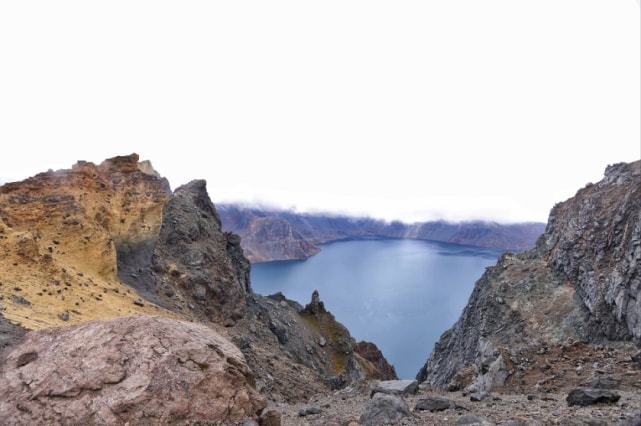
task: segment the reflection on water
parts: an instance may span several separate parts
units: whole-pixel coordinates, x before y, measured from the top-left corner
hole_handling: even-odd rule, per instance
[[[313,290],[317,288],[326,306],[350,331],[356,339],[375,342],[387,358],[396,368],[399,377],[408,378],[415,376],[440,335],[455,322],[466,303],[475,281],[480,277],[486,267],[495,263],[500,251],[441,243],[410,240],[354,240],[332,243],[322,247],[322,252],[305,261],[272,262],[252,266],[252,287],[257,293],[267,295],[280,291],[288,297],[304,305],[309,302]]]

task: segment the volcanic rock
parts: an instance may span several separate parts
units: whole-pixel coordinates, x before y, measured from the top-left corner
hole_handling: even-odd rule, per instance
[[[442,398],[434,397],[429,397],[418,400],[415,406],[415,410],[422,411],[426,411],[435,412],[442,411],[458,407],[454,401]]]
[[[400,396],[378,393],[369,401],[359,421],[362,426],[374,426],[397,422],[404,417],[411,415],[408,405]]]
[[[93,321],[70,327],[29,332],[22,342],[13,348],[0,368],[0,416],[6,424],[89,424],[166,423],[190,421],[229,422],[258,416],[266,402],[254,389],[252,376],[242,355],[234,345],[206,326],[159,317],[142,316],[103,321]]]
[[[207,193],[205,180],[191,182],[177,189],[166,203],[160,233],[152,254],[150,267],[155,285],[159,287],[168,286],[183,299],[185,308],[190,302],[208,319],[222,324],[229,320],[236,321],[245,314],[245,297],[251,291],[249,280],[249,264],[242,254],[237,236],[223,233],[217,213]]]
[[[418,390],[418,382],[415,380],[390,380],[386,381],[381,381],[377,383],[371,392],[371,395],[378,393],[393,395],[404,395],[415,394]]]
[[[355,354],[356,354],[373,365],[372,373],[369,375],[373,378],[381,380],[394,380],[398,379],[395,369],[386,359],[378,347],[374,343],[362,341],[354,344],[353,347]]]
[[[615,403],[620,399],[620,395],[613,391],[605,389],[585,388],[578,388],[571,391],[568,395],[566,399],[569,406],[579,405],[580,406],[585,406],[602,403],[609,404]]]
[[[482,392],[498,388],[527,389],[531,390],[580,384],[584,380],[579,376],[601,369],[590,365],[607,362],[627,383],[636,380],[621,370],[619,359],[622,352],[630,353],[633,346],[627,342],[641,339],[641,161],[607,167],[603,181],[582,188],[573,198],[555,206],[550,213],[548,224],[535,249],[519,254],[503,254],[495,266],[488,268],[476,285],[464,310],[456,324],[442,335],[417,378],[437,387],[469,387],[470,391]],[[545,371],[547,376],[541,377],[539,371]]]

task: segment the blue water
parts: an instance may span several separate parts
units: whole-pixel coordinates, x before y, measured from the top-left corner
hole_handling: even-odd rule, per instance
[[[355,339],[375,342],[402,378],[413,378],[424,363],[440,335],[457,320],[469,297],[475,281],[481,276],[485,268],[495,263],[500,251],[426,241],[404,240],[351,240],[324,245],[320,253],[304,261],[273,262],[253,265],[251,278],[254,291],[260,294],[267,295],[280,291],[286,296],[304,305],[310,301],[312,290],[317,289],[328,310],[349,329]]]

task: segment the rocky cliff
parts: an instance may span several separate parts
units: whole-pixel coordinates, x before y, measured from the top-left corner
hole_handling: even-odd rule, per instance
[[[117,255],[120,246],[140,244],[156,237],[161,227],[163,206],[171,194],[167,181],[154,174],[149,164],[146,169],[139,168],[137,155],[108,159],[99,165],[81,161],[68,170],[51,171],[39,174],[22,182],[10,183],[0,187],[0,298],[4,317],[31,329],[134,314],[150,314],[176,317],[176,314],[150,303],[143,305],[134,303],[140,296],[133,288],[123,285],[118,278]]]
[[[622,361],[636,350],[631,342],[640,340],[641,286],[641,162],[608,166],[603,180],[582,189],[572,198],[552,208],[547,228],[534,249],[520,254],[504,254],[495,266],[490,267],[476,284],[468,303],[456,324],[442,336],[417,378],[432,385],[454,389],[466,387],[471,391],[483,391],[502,388],[547,389],[584,381],[608,373],[629,384],[639,380],[639,371],[629,369]]]
[[[203,181],[193,181],[172,192],[166,180],[135,154],[106,160],[98,165],[82,161],[68,170],[52,171],[0,187],[0,375],[6,404],[0,406],[0,414],[14,416],[18,424],[30,421],[67,423],[76,418],[81,423],[228,421],[256,418],[263,405],[254,388],[273,401],[300,401],[316,393],[340,388],[370,377],[393,377],[383,357],[371,360],[354,352],[356,342],[328,311],[303,307],[281,295],[264,297],[251,293],[250,268],[237,235],[225,231]],[[167,375],[166,388],[153,377],[157,371],[184,368],[195,370],[187,383],[178,376]],[[206,411],[199,398],[219,394],[223,411]],[[159,403],[168,393],[185,391],[189,400],[174,397],[172,408]],[[65,366],[67,349],[81,362],[79,367]],[[192,355],[183,355],[181,345],[198,347]],[[32,383],[31,394],[16,391],[26,383]],[[38,354],[26,364],[20,361],[25,353]],[[74,405],[66,418],[59,404]],[[47,349],[52,341],[62,342],[58,350]],[[323,306],[317,296],[312,306]],[[27,407],[26,411],[14,412],[15,407]],[[212,394],[212,387],[222,387]]]
[[[359,238],[408,238],[452,243],[505,250],[515,250],[519,251],[531,248],[544,229],[544,223],[501,224],[490,222],[468,222],[454,223],[439,221],[408,224],[400,222],[388,222],[366,218],[356,218],[334,215],[310,214],[299,214],[287,211],[251,208],[230,204],[223,204],[218,208],[224,228],[240,235],[242,239],[242,244],[249,260],[253,262],[260,262],[278,260],[304,259],[321,251],[318,245],[339,240]]]
[[[161,226],[157,235],[137,244],[129,244],[119,251],[119,275],[122,281],[137,289],[146,298],[170,310],[204,320],[230,325],[244,315],[246,295],[251,291],[249,280],[249,264],[242,254],[237,236],[222,231],[219,218],[206,190],[206,184],[203,180],[191,182],[176,189],[164,206]]]

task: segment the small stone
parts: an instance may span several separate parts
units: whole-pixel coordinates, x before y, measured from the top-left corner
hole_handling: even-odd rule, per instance
[[[528,401],[532,401],[536,399],[537,398],[536,395],[529,394],[531,395],[527,395],[527,399]]]
[[[31,302],[24,298],[25,297],[15,295],[11,295],[11,300],[15,303],[22,305],[31,305]]]
[[[463,415],[453,424],[458,425],[471,425],[488,426],[493,424],[484,418],[474,415]]]
[[[281,426],[281,413],[274,409],[269,409],[265,408],[261,414],[259,422],[261,426]]]
[[[65,311],[58,315],[59,319],[61,319],[63,321],[68,321],[69,319],[69,312]]]
[[[320,414],[321,412],[321,408],[315,405],[311,405],[301,408],[298,413],[299,417],[304,417],[310,415]]]
[[[588,387],[592,388],[603,389],[617,389],[621,383],[621,379],[616,378],[609,376],[598,376],[592,380],[588,383]]]
[[[415,406],[415,411],[423,411],[438,412],[457,407],[453,401],[446,399],[434,397],[429,397],[422,399],[418,400]]]
[[[568,395],[566,399],[568,406],[572,406],[576,405],[581,406],[585,406],[602,403],[607,404],[614,404],[620,399],[620,395],[613,391],[605,389],[585,388],[578,388],[571,391]]]
[[[369,396],[373,396],[378,393],[384,394],[395,395],[403,395],[416,394],[418,390],[418,382],[415,380],[390,380],[386,381],[382,381],[378,382]]]
[[[142,307],[145,306],[145,305],[142,299],[139,298],[133,301],[134,306],[135,305],[140,306]]]
[[[324,347],[326,344],[326,339],[322,336],[320,336],[318,340],[318,342],[319,346]]]
[[[474,402],[478,402],[482,401],[488,397],[488,393],[486,392],[476,392],[470,395],[470,401]]]

